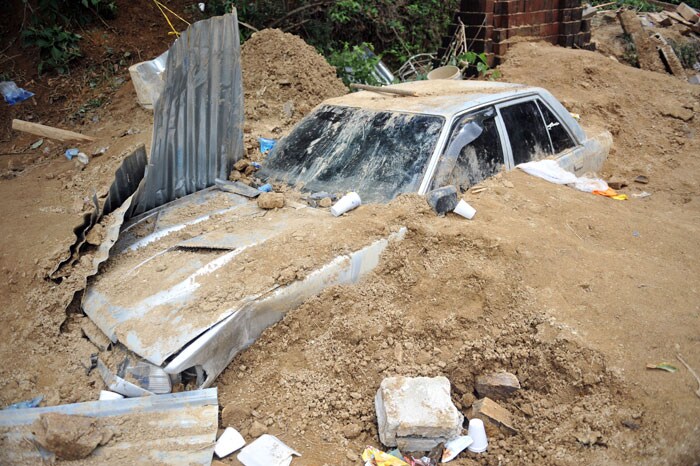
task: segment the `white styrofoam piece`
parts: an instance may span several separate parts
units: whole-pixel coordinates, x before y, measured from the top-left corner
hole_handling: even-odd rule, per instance
[[[123,399],[124,397],[123,395],[118,393],[106,390],[100,390],[99,400],[110,400]]]
[[[215,447],[214,451],[217,457],[223,458],[231,454],[237,450],[243,447],[246,443],[241,434],[235,429],[231,427],[227,427],[217,441]]]
[[[473,442],[473,440],[469,435],[456,437],[445,443],[444,449],[441,461],[443,463],[449,462],[456,457],[465,449],[470,446]]]
[[[301,454],[292,449],[278,439],[274,436],[269,434],[264,434],[244,448],[236,457],[244,466],[288,466],[292,463],[292,455],[301,456]]]

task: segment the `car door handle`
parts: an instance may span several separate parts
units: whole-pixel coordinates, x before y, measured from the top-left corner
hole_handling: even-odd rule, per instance
[[[546,125],[546,128],[548,131],[555,127],[560,125],[560,123],[558,122],[553,122]]]

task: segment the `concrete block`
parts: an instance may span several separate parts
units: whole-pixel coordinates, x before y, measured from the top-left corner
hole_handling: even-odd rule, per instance
[[[384,378],[375,397],[375,404],[380,440],[385,446],[392,447],[397,446],[403,451],[426,451],[461,434],[464,418],[451,401],[449,380],[444,377],[399,377]]]

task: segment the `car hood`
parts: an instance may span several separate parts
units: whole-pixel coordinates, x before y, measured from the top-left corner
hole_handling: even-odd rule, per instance
[[[176,373],[214,356],[220,358],[215,367],[209,367],[209,374],[215,377],[240,349],[250,344],[265,328],[283,317],[284,311],[293,308],[331,284],[355,282],[361,274],[374,267],[389,237],[403,234],[400,228],[391,229],[372,216],[359,223],[350,218],[335,218],[327,211],[293,203],[284,208],[267,211],[260,209],[254,201],[236,194],[207,189],[174,202],[134,219],[124,226],[108,260],[88,285],[83,301],[83,309],[88,316],[114,343],[119,342],[135,353],[153,364],[165,367],[166,372]],[[224,325],[241,327],[234,350],[222,347],[203,358],[194,354],[221,344],[214,338]],[[254,323],[246,317],[256,313]],[[229,322],[244,319],[235,326]]]

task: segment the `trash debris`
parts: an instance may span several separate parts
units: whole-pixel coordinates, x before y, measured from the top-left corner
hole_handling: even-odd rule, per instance
[[[265,154],[274,148],[277,142],[276,140],[261,137],[257,137],[260,145],[260,153]]]
[[[258,187],[258,190],[262,192],[272,192],[273,188],[271,184],[268,183]]]
[[[287,466],[291,464],[292,456],[301,456],[301,454],[289,447],[273,435],[268,434],[264,434],[248,445],[237,455],[237,459],[245,466]]]
[[[34,93],[18,87],[15,82],[11,81],[2,81],[0,84],[0,92],[3,96],[5,100],[9,105],[13,105],[19,103],[32,97]]]
[[[517,434],[517,430],[513,426],[512,416],[509,411],[504,408],[494,401],[486,397],[473,402],[469,417],[471,419],[477,418],[487,423],[487,427],[492,434],[491,435],[495,434],[497,429],[509,435]],[[478,440],[472,435],[475,442]]]
[[[65,151],[65,156],[68,160],[72,160],[72,158],[78,156],[79,152],[79,149],[75,148],[70,148]]]
[[[643,191],[639,193],[634,193],[633,192],[632,197],[637,198],[646,198],[651,196],[651,193],[644,191]]]
[[[674,366],[669,363],[663,362],[665,363],[651,364],[651,363],[646,365],[647,370],[648,369],[655,369],[662,370],[667,372],[674,373],[678,371],[678,368]]]
[[[137,101],[142,107],[149,110],[153,110],[153,106],[161,94],[165,85],[163,78],[163,72],[165,71],[168,54],[168,50],[159,56],[153,59],[135,64],[129,67],[129,71],[137,96]]]
[[[362,460],[365,461],[365,465],[376,466],[408,466],[408,463],[388,452],[386,453],[374,447],[367,446],[361,456]]]
[[[172,383],[169,375],[161,368],[145,361],[138,361],[131,365],[128,357],[125,364],[123,364],[125,377],[134,380],[140,387],[149,392],[157,394],[165,394],[172,392]]]
[[[70,131],[39,124],[16,119],[12,119],[12,130],[20,131],[50,139],[55,139],[64,142],[70,141],[87,142],[94,142],[95,138]]]
[[[283,193],[261,192],[260,196],[257,199],[257,203],[259,208],[267,210],[279,208],[283,208],[285,205],[285,197]]]
[[[31,149],[36,149],[40,147],[44,142],[44,140],[42,139],[40,139],[38,140],[32,144],[30,146]]]
[[[101,390],[100,393],[98,400],[102,401],[111,400],[124,399],[124,396],[118,393],[110,391],[105,390]]]
[[[472,439],[472,443],[468,447],[468,451],[475,453],[481,453],[487,450],[488,446],[488,441],[483,421],[477,418],[473,418],[469,420],[468,431],[468,437]]]
[[[458,203],[457,188],[452,185],[448,185],[428,192],[426,196],[426,200],[430,206],[439,216],[443,216],[448,212],[454,211]]]
[[[459,436],[462,430],[463,416],[452,402],[450,394],[450,381],[445,377],[404,377],[399,376],[386,378],[382,381],[375,397],[375,405],[380,441],[387,446],[397,446],[404,451],[427,451],[442,443]]]
[[[215,184],[218,189],[222,191],[229,192],[241,195],[245,197],[251,198],[255,198],[259,196],[262,192],[257,189],[247,185],[238,181],[230,181],[219,179],[215,179]]]
[[[3,435],[0,451],[0,464],[54,464],[57,456],[82,456],[95,442],[104,444],[91,452],[89,458],[90,464],[110,464],[115,462],[123,464],[184,464],[209,465],[212,459],[218,424],[217,389],[195,390],[172,394],[79,403],[21,410],[0,410],[0,424],[5,432],[9,431],[12,435]],[[129,452],[130,461],[125,461],[124,452]],[[63,450],[70,445],[70,450],[80,449],[80,452]],[[142,432],[147,435],[137,435]]]
[[[79,152],[76,156],[76,159],[83,164],[86,165],[88,164],[90,160],[88,156],[84,153],[83,152]]]
[[[556,160],[547,159],[536,161],[523,163],[516,166],[518,168],[533,176],[538,177],[555,184],[568,185],[580,191],[603,195],[617,196],[617,193],[610,189],[608,185],[604,180],[597,178],[579,177],[561,167]]]
[[[231,427],[227,427],[216,442],[214,452],[217,457],[223,458],[233,453],[247,444],[241,434],[235,429]]]
[[[97,157],[102,155],[106,153],[108,149],[108,145],[107,147],[102,147],[93,152],[92,155],[93,157]]]
[[[41,395],[29,400],[15,403],[8,406],[2,409],[6,410],[21,409],[32,408],[36,408],[40,404],[43,399],[43,395]]]
[[[700,396],[700,378],[694,370],[683,358],[680,353],[676,355],[678,360],[685,366],[698,383],[698,388],[695,393],[699,398]]]
[[[643,175],[638,175],[640,176],[635,177],[634,182],[641,184],[647,184],[649,183],[649,179],[647,176]]]
[[[118,376],[113,374],[101,360],[98,360],[98,370],[106,385],[110,390],[128,397],[137,397],[153,395],[153,393],[125,380]]]
[[[460,200],[455,209],[454,208],[454,213],[455,213],[463,217],[472,220],[476,213],[476,210],[469,204],[465,200]]]
[[[113,433],[101,426],[97,419],[92,417],[49,412],[40,415],[38,419],[32,424],[32,431],[35,435],[36,442],[47,451],[53,453],[60,460],[79,460],[87,457],[100,445],[105,445],[112,439]]]
[[[360,206],[361,202],[360,196],[355,192],[349,192],[344,196],[337,201],[331,208],[331,213],[336,217],[341,215]]]
[[[444,450],[442,455],[441,462],[445,463],[450,461],[455,458],[465,449],[474,443],[474,440],[468,435],[466,436],[460,436],[445,443]]]
[[[497,372],[477,377],[475,386],[476,390],[480,397],[484,398],[499,399],[505,399],[513,393],[521,388],[518,378],[514,374],[507,372]]]

